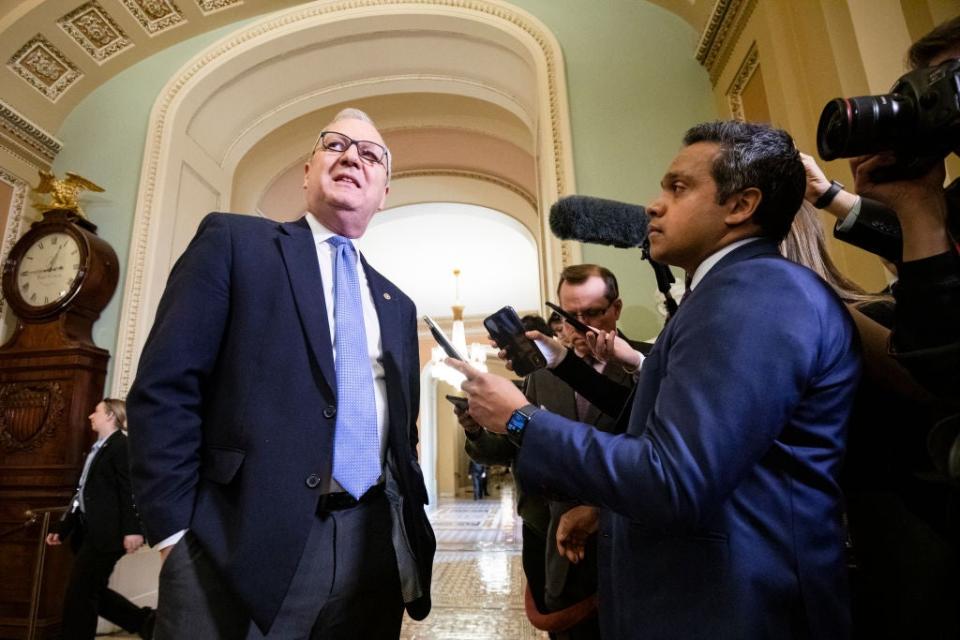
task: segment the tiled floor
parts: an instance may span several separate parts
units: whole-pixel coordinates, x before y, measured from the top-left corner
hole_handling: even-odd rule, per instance
[[[546,638],[529,625],[523,610],[523,594],[525,586],[520,560],[520,520],[515,516],[510,490],[505,490],[500,498],[480,501],[464,500],[442,500],[431,517],[438,540],[438,547],[434,565],[433,606],[431,614],[422,622],[405,619],[401,635],[402,639],[485,640]]]
[[[519,640],[547,638],[528,623],[523,610],[523,595],[525,586],[520,559],[520,520],[516,517],[510,488],[506,486],[500,496],[480,501],[443,499],[430,515],[437,536],[438,546],[434,566],[431,614],[421,622],[405,618],[401,636],[403,640]],[[122,633],[109,636],[112,640],[135,639]]]

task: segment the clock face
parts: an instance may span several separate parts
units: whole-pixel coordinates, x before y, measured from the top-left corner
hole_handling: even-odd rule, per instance
[[[80,250],[76,240],[69,234],[58,231],[41,236],[30,245],[24,253],[15,277],[15,285],[23,301],[32,307],[41,307],[58,302],[69,294],[79,274],[81,258]]]

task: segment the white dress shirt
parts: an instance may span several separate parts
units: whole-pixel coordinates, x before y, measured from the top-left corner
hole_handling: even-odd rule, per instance
[[[696,269],[691,279],[689,289],[692,291],[715,265],[725,256],[740,247],[750,243],[762,239],[758,237],[751,237],[736,241],[720,249],[704,259]]]

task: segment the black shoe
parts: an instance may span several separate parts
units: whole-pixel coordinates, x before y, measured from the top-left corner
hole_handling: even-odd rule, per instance
[[[145,607],[142,609],[146,610],[146,615],[137,634],[144,640],[152,640],[156,621],[156,609]]]

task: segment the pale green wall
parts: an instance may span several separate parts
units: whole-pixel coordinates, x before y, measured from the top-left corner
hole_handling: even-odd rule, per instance
[[[120,281],[113,298],[94,327],[94,342],[115,355],[115,350],[133,220],[150,112],[161,90],[176,71],[198,52],[226,34],[249,22],[249,20],[229,25],[175,45],[125,70],[95,90],[70,113],[56,135],[64,144],[54,163],[54,170],[59,176],[66,171],[73,171],[91,180],[105,189],[105,193],[86,193],[83,197],[85,214],[98,226],[98,234],[111,244],[118,256],[120,268]],[[106,392],[110,390],[113,368],[112,358],[107,373]]]
[[[639,0],[514,0],[514,4],[537,16],[555,33],[564,52],[571,114],[577,187],[579,193],[642,203],[654,197],[661,174],[679,147],[683,131],[694,123],[716,117],[707,74],[693,58],[697,34],[677,16]],[[121,286],[94,329],[96,344],[113,351],[115,347],[123,285],[148,119],[153,104],[168,79],[196,53],[231,31],[250,23],[249,19],[185,41],[122,72],[82,101],[66,120],[57,135],[65,144],[55,163],[56,172],[75,171],[106,188],[106,193],[87,197],[85,209],[103,237],[116,249],[121,264]],[[622,325],[630,336],[641,338],[656,334],[661,322],[653,310],[655,285],[649,266],[640,262],[638,252],[586,245],[583,259],[606,265],[619,275],[626,307]]]
[[[562,48],[566,66],[577,190],[580,194],[644,204],[657,195],[660,177],[681,145],[682,134],[695,123],[718,118],[708,74],[694,58],[698,34],[678,16],[649,3],[636,0],[513,0],[514,4],[537,16],[556,36]],[[620,325],[629,336],[640,340],[657,334],[663,319],[654,312],[656,284],[649,264],[640,261],[640,250],[621,250],[595,245],[584,245],[583,260],[608,266],[618,277],[626,307]]]

